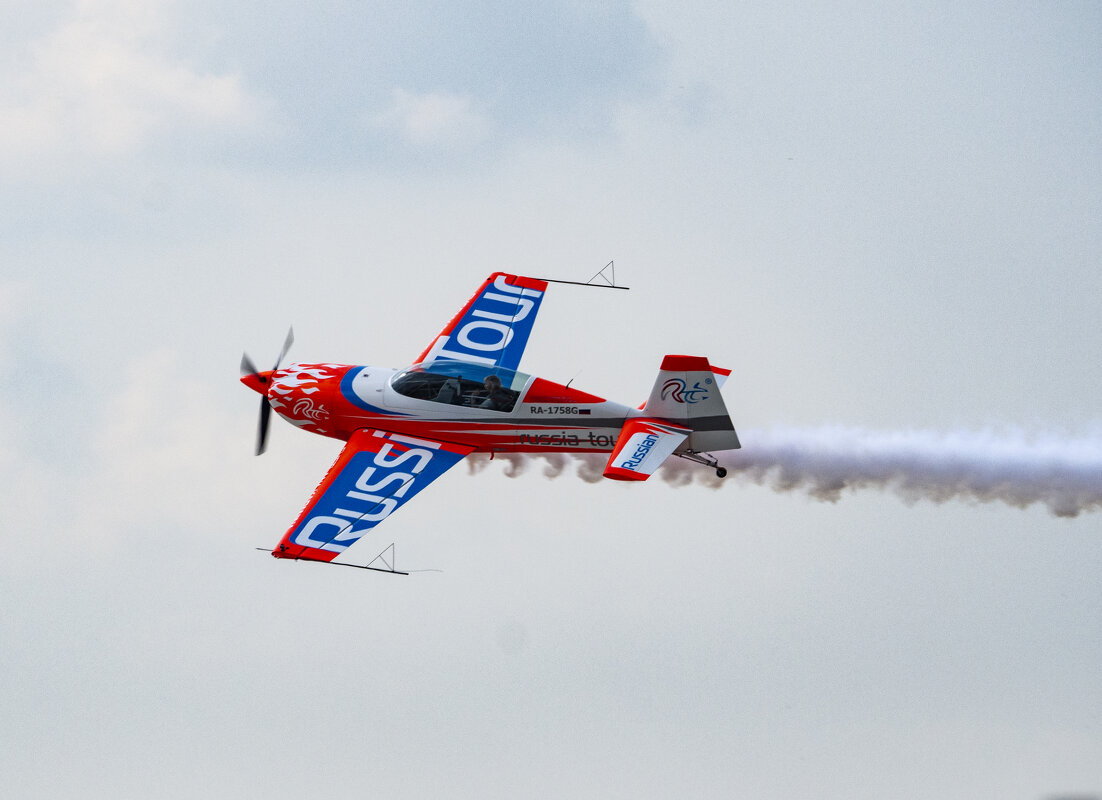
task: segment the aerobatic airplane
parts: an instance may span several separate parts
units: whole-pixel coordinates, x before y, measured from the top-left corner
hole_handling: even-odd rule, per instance
[[[279,366],[294,339],[290,331],[273,370],[258,371],[246,354],[242,359],[242,382],[262,395],[256,454],[265,451],[271,409],[297,427],[347,442],[298,518],[270,554],[278,558],[329,562],[470,453],[610,453],[603,476],[624,481],[645,481],[671,454],[712,467],[721,479],[726,473],[707,452],[741,447],[719,390],[730,371],[712,366],[704,356],[666,355],[647,401],[637,409],[517,371],[549,281],[495,272],[408,369],[318,363]]]

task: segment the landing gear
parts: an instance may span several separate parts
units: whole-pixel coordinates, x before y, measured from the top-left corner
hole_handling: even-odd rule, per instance
[[[724,467],[720,466],[715,457],[707,453],[703,453],[699,451],[689,450],[682,452],[674,453],[679,457],[713,468],[717,477],[721,479],[726,477],[728,470]]]

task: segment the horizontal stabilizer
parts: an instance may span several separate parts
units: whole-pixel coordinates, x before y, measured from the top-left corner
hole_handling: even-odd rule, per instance
[[[636,418],[627,421],[622,428],[616,447],[609,459],[604,473],[605,477],[617,480],[646,480],[682,443],[690,432],[690,429],[645,418]]]

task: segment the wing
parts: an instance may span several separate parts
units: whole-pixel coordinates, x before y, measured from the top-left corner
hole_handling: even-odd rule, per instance
[[[271,554],[280,558],[303,558],[331,561],[394,511],[467,455],[473,448],[383,432],[371,429],[359,429],[351,436],[342,452],[313,494],[303,511]]]
[[[616,447],[610,457],[604,472],[605,477],[620,480],[646,480],[685,440],[691,429],[650,419],[634,418],[625,423],[618,438]]]
[[[448,324],[421,355],[417,362],[428,363],[441,357],[517,370],[547,286],[547,281],[495,272],[482,285],[478,291]]]

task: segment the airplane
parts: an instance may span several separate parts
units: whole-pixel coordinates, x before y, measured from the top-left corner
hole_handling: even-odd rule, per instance
[[[361,566],[333,560],[467,455],[477,453],[610,453],[603,476],[620,481],[645,481],[668,457],[678,456],[713,468],[720,479],[727,474],[710,452],[741,447],[719,389],[731,371],[712,366],[705,356],[665,355],[647,401],[633,408],[517,370],[549,283],[575,283],[497,273],[491,275],[409,368],[399,369],[329,363],[300,363],[279,367],[294,339],[290,330],[274,367],[260,372],[246,354],[241,358],[242,383],[261,394],[256,454],[265,452],[272,409],[297,428],[346,442],[342,451],[271,555],[277,558]]]

